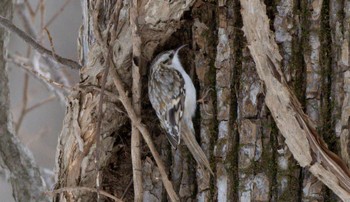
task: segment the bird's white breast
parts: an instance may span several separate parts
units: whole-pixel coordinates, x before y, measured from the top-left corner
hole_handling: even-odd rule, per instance
[[[172,66],[181,73],[182,77],[184,78],[186,94],[184,112],[184,117],[190,119],[195,115],[196,105],[196,90],[192,81],[189,76],[184,70],[177,56],[176,54],[172,62]]]

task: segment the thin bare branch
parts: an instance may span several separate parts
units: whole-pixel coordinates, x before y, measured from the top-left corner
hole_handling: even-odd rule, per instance
[[[28,0],[24,0],[24,4],[25,4],[32,18],[33,18],[34,15],[35,17],[35,12],[31,5],[30,4]]]
[[[16,66],[23,68],[23,69],[32,74],[41,81],[50,85],[54,87],[62,89],[66,89],[68,92],[72,89],[71,88],[64,85],[56,82],[51,79],[47,78],[41,74],[36,71],[28,65],[23,62],[19,61],[18,58],[18,57],[9,56],[7,59],[8,62],[12,62],[12,63],[16,64]]]
[[[121,199],[125,199],[124,198],[126,195],[133,182],[133,178],[132,177],[128,185],[124,191],[122,195]]]
[[[52,37],[48,29],[45,27],[44,29],[48,37],[48,39],[50,43],[51,50],[54,58],[57,60],[56,56],[56,52],[54,46]]]
[[[65,1],[62,6],[61,6],[59,10],[57,10],[54,14],[47,22],[44,26],[44,28],[46,28],[50,26],[59,15],[63,12],[65,8],[71,1],[72,0],[65,0]]]
[[[65,101],[65,97],[64,93],[67,93],[71,91],[71,88],[47,78],[34,70],[33,69],[28,62],[32,62],[28,59],[20,56],[14,55],[16,56],[8,55],[7,61],[12,63],[17,67],[22,68],[25,72],[30,73],[32,77],[36,79],[44,85],[49,91],[53,92],[60,101]]]
[[[71,76],[67,74],[65,68],[61,68],[61,64],[58,63],[50,58],[49,56],[43,55],[42,60],[39,62],[43,65],[39,67],[49,74],[51,78],[59,78],[59,79],[64,85],[68,86],[72,86],[74,81],[73,81]],[[34,23],[30,20],[30,18],[28,14],[28,12],[25,12],[26,8],[24,4],[19,2],[16,6],[17,14],[18,12],[21,21],[24,28],[24,31],[30,35],[34,40],[38,41],[39,37],[37,35],[37,31],[35,31]],[[60,97],[60,100],[63,104],[65,101],[65,99],[61,99],[64,97]],[[50,67],[55,67],[53,68],[48,68]]]
[[[45,192],[45,194],[52,195],[61,194],[59,193],[66,192],[75,192],[82,191],[93,192],[97,192],[97,189],[93,188],[85,187],[64,187],[66,188],[55,189],[57,190],[49,191]],[[105,191],[101,190],[100,189],[100,194],[109,198],[113,199],[113,200],[118,202],[122,202],[124,201],[120,199]]]
[[[141,86],[140,65],[142,64],[141,59],[141,38],[138,33],[138,25],[137,21],[138,13],[138,0],[133,0],[132,5],[130,11],[130,24],[132,32],[132,40],[133,44],[132,49],[133,58],[132,63],[132,76],[133,80],[132,85],[132,96],[133,106],[137,115],[140,116],[141,112]],[[141,150],[140,151],[141,140],[140,133],[134,124],[132,127],[131,146],[131,153],[133,170],[134,190],[134,201],[141,202],[143,199],[142,171]]]
[[[97,86],[91,85],[79,85],[78,87],[74,87],[74,88],[78,88],[85,91],[85,90],[89,89],[94,90],[100,92],[101,92],[101,88]],[[104,91],[104,95],[105,93],[111,101],[114,102],[119,101],[119,96],[118,96],[114,93],[105,89]]]
[[[82,67],[77,62],[66,58],[64,58],[58,55],[54,56],[53,52],[45,48],[38,43],[31,37],[13,24],[8,20],[2,16],[0,16],[0,25],[10,31],[15,33],[22,39],[27,43],[29,44],[36,50],[41,54],[45,55],[49,57],[59,63],[63,65],[68,66],[74,69],[79,69]]]
[[[42,31],[44,28],[44,19],[46,8],[45,4],[45,0],[40,0],[40,27]]]
[[[27,108],[25,111],[27,113],[31,112],[33,110],[46,104],[52,101],[57,97],[53,95],[51,95],[51,96],[37,103],[32,106]]]
[[[17,121],[15,129],[16,133],[17,135],[19,131],[19,130],[26,112],[28,100],[28,92],[29,80],[29,76],[26,72],[24,75],[24,76],[23,94],[22,95],[22,105],[19,117]]]
[[[121,80],[120,77],[116,71],[116,69],[117,69],[115,65],[112,60],[111,64],[113,65],[113,69],[109,72],[112,77],[114,84],[116,87],[120,97],[120,99],[122,103],[126,110],[129,117],[132,122],[132,124],[136,126],[141,133],[151,152],[154,158],[159,169],[164,186],[172,202],[173,201],[179,201],[179,199],[177,195],[174,190],[172,183],[169,180],[166,172],[165,167],[159,154],[155,147],[149,132],[145,125],[143,124],[142,123],[140,118],[135,112],[133,108],[130,100],[126,93],[125,89]],[[107,58],[110,59],[111,61],[111,58]]]

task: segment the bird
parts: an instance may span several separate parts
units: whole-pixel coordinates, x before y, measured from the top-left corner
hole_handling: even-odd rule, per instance
[[[196,97],[196,89],[191,79],[184,69],[179,58],[179,51],[187,45],[183,45],[175,49],[162,52],[155,57],[150,66],[150,70],[148,82],[148,93],[151,104],[155,111],[163,129],[166,131],[167,139],[175,150],[182,140],[183,140],[190,152],[201,168],[207,169],[212,175],[214,173],[211,169],[210,164],[206,156],[196,140],[192,119],[195,114],[197,102]]]

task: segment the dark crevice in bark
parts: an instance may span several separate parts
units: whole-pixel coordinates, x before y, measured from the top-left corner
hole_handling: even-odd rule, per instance
[[[305,52],[310,51],[309,42],[309,19],[311,15],[308,6],[308,0],[296,0],[296,4],[294,10],[294,12],[299,14],[300,26],[296,36],[293,36],[292,49],[293,50],[292,57],[292,67],[295,72],[295,79],[293,83],[293,88],[295,92],[297,97],[301,104],[304,112],[306,111],[306,67],[304,55]],[[299,181],[297,201],[299,202],[303,201],[303,182],[305,177],[304,169],[300,167],[299,170]]]
[[[297,200],[298,202],[302,202],[303,201],[302,199],[303,193],[302,189],[304,176],[303,174],[303,170],[301,167],[299,170],[299,177],[300,175],[299,182],[299,186]]]
[[[321,31],[320,35],[321,49],[320,53],[321,67],[322,71],[321,74],[322,78],[321,91],[321,126],[319,129],[320,134],[324,139],[328,145],[329,149],[337,154],[337,140],[334,131],[334,125],[332,120],[332,116],[329,115],[332,114],[332,109],[334,105],[331,97],[332,75],[332,64],[331,49],[332,45],[331,36],[331,29],[329,25],[329,0],[323,0],[321,15]]]
[[[202,130],[197,130],[198,137],[204,138],[200,142],[202,143],[202,147],[209,157],[210,165],[214,173],[216,172],[216,160],[213,152],[217,140],[218,128],[218,123],[216,119],[217,114],[216,105],[217,105],[215,88],[216,84],[216,72],[215,63],[217,40],[217,14],[216,9],[217,5],[216,1],[207,1],[205,2],[198,2],[191,11],[193,20],[192,25],[193,29],[192,30],[193,37],[192,46],[192,50],[195,55],[191,57],[194,59],[193,65],[195,68],[197,76],[197,94],[198,99],[204,99],[204,103],[199,103],[197,107],[197,117],[200,117],[198,124],[202,126]],[[200,197],[203,201],[214,199],[217,192],[214,178],[211,178],[209,184],[202,182],[201,178],[197,178],[198,185],[197,189],[197,198]],[[202,97],[205,93],[207,97]]]
[[[300,13],[299,17],[301,22],[301,24],[299,28],[300,32],[298,30],[293,37],[292,44],[292,59],[291,66],[293,70],[293,74],[295,74],[292,85],[295,93],[302,106],[305,112],[306,99],[305,95],[306,87],[306,67],[303,53],[307,50],[306,44],[308,44],[308,38],[305,36],[308,36],[308,26],[307,19],[310,15],[307,9],[307,4],[306,0],[296,0],[296,5],[294,9],[295,13]]]
[[[213,107],[213,112],[214,118],[211,127],[212,130],[210,140],[211,144],[210,145],[210,151],[214,151],[214,148],[217,141],[218,127],[218,120],[214,117],[217,117],[217,108]],[[214,63],[214,59],[210,65],[210,83],[213,89],[215,89],[216,84],[216,79],[215,75],[216,73],[216,69]],[[211,178],[210,185],[210,193],[213,198],[214,198],[218,197],[216,195],[218,190],[216,189],[215,182],[216,180],[213,178]],[[210,159],[209,159],[211,163],[211,169],[212,167],[214,173],[216,173],[216,159],[214,153],[215,152],[211,152]],[[213,100],[213,106],[218,106],[217,105],[217,99],[215,90],[214,91],[210,93]]]
[[[271,149],[271,158],[269,163],[270,165],[270,177],[271,181],[270,186],[270,201],[276,201],[277,198],[278,200],[278,183],[277,179],[278,165],[277,166],[278,161],[277,157],[278,143],[277,136],[279,135],[277,126],[276,125],[271,116],[269,116],[268,121],[271,125],[270,143]]]
[[[329,149],[335,153],[338,153],[339,147],[336,135],[334,129],[335,125],[335,121],[331,115],[333,111],[334,105],[334,99],[331,98],[332,84],[332,73],[333,75],[332,66],[332,46],[336,44],[332,44],[330,21],[330,0],[323,0],[322,8],[321,13],[321,20],[320,41],[321,45],[320,52],[321,78],[321,112],[320,116],[321,124],[318,129],[320,134],[323,138],[327,144]],[[324,201],[329,202],[337,200],[336,195],[327,187],[324,194]]]
[[[292,45],[292,58],[291,67],[294,71],[294,75],[292,83],[293,89],[298,99],[299,100],[304,111],[306,110],[305,105],[306,107],[306,66],[304,56],[304,52],[307,48],[305,44],[308,44],[308,25],[307,20],[310,15],[307,9],[307,2],[304,0],[296,0],[296,4],[294,9],[295,13],[299,13],[299,17],[301,24],[299,28],[300,32],[299,31],[293,36]],[[296,197],[298,202],[302,202],[303,190],[303,181],[304,177],[303,172],[303,168],[298,167],[299,172],[297,196]]]
[[[270,20],[269,23],[270,21],[270,30],[274,32],[275,30],[274,24],[275,14],[277,12],[276,7],[277,2],[274,1],[276,0],[264,0],[265,6],[266,4],[266,9],[267,15]]]
[[[239,201],[238,186],[239,188],[239,175],[238,171],[239,157],[239,150],[240,138],[237,119],[239,114],[238,113],[238,96],[240,88],[240,80],[242,71],[243,49],[245,40],[243,31],[242,30],[243,24],[242,17],[240,12],[241,8],[240,1],[234,1],[234,11],[235,17],[234,15],[235,20],[234,27],[236,28],[234,32],[234,59],[233,76],[233,80],[231,89],[232,101],[231,108],[232,122],[231,124],[233,127],[232,135],[234,135],[233,140],[234,141],[233,146],[233,153],[232,158],[233,164],[232,169],[233,173],[232,177],[234,178],[233,183],[234,181],[234,191],[233,197],[234,201]]]
[[[262,161],[266,161],[262,166],[264,170],[270,181],[269,186],[269,201],[275,201],[278,197],[278,184],[277,177],[278,167],[277,150],[278,142],[277,138],[278,134],[278,129],[272,118],[269,118],[269,114],[266,114],[265,117],[261,117],[262,123],[261,129],[262,133],[262,139],[268,139],[267,145],[263,144],[263,150],[264,154],[263,155]],[[269,18],[270,30],[274,32],[275,30],[274,24],[275,20],[275,15],[277,12],[276,4],[279,3],[272,0],[263,0],[266,6],[266,10],[268,18]],[[258,107],[258,109],[265,107],[265,101],[264,103],[265,98],[260,96],[262,98],[262,102]]]

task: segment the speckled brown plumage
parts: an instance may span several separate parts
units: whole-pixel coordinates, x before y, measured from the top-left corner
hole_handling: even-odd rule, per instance
[[[169,141],[175,149],[182,139],[197,162],[203,169],[208,169],[213,174],[206,156],[196,140],[192,121],[192,117],[194,116],[196,108],[196,90],[191,79],[190,78],[183,68],[178,57],[178,52],[183,46],[175,50],[165,51],[157,56],[153,61],[150,68],[150,72],[148,84],[148,90],[150,102],[155,110],[163,128],[166,130]]]

